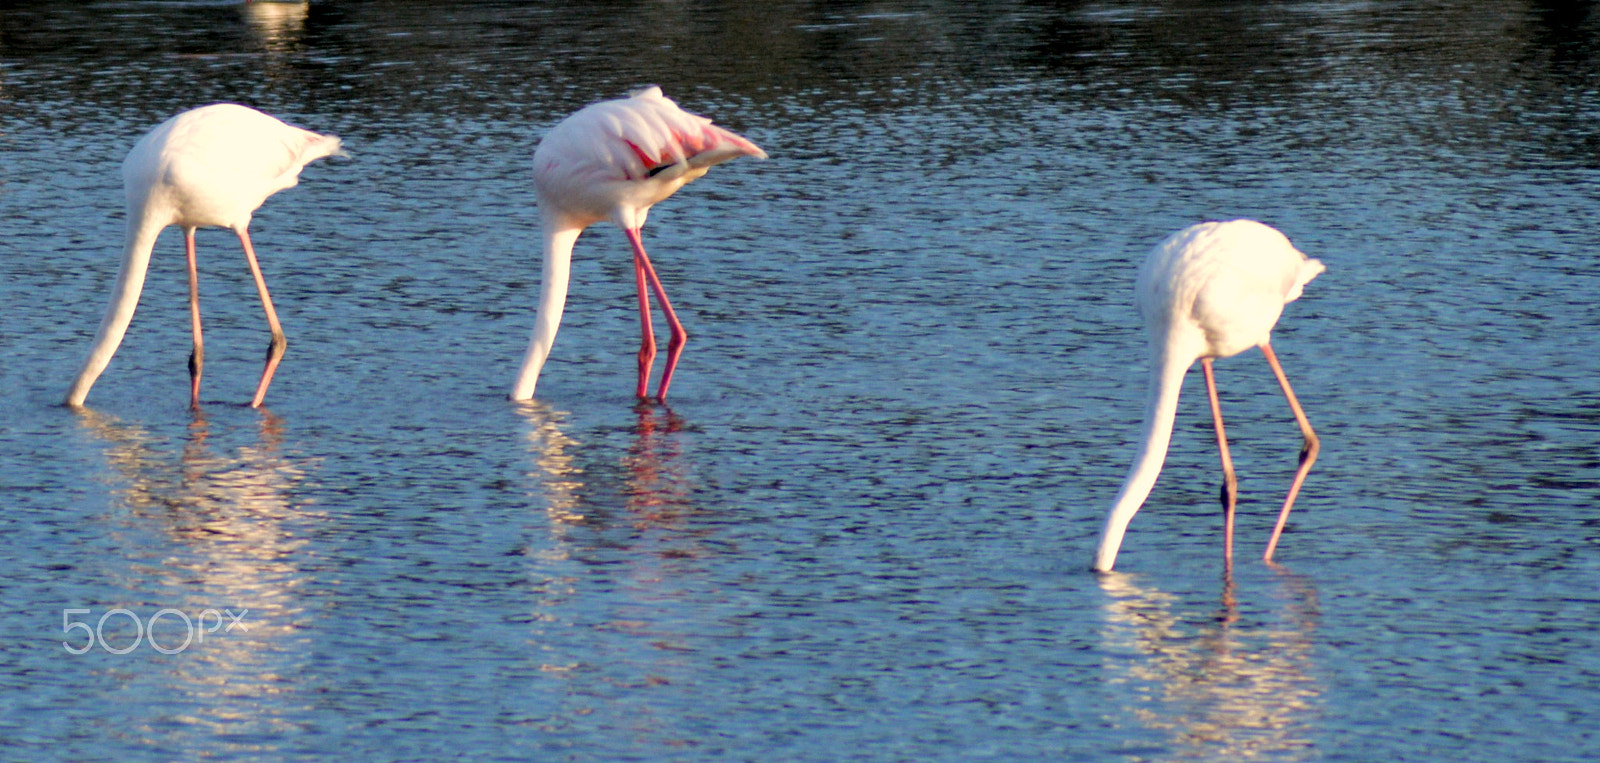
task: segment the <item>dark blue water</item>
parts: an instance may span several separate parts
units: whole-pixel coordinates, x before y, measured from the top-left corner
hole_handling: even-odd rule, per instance
[[[690,760],[1588,760],[1600,753],[1600,450],[1596,219],[1600,211],[1600,13],[1556,3],[943,4],[331,3],[303,7],[180,2],[47,4],[0,9],[0,758],[140,760],[231,758]],[[1324,445],[1272,568],[1255,561],[1293,470],[1299,433],[1257,352],[1218,363],[1243,498],[1234,575],[1223,580],[1210,417],[1191,378],[1166,468],[1109,577],[1086,571],[1100,522],[1131,459],[1145,385],[1144,337],[1130,301],[1135,266],[1152,244],[1191,221],[1246,216],[1269,222],[1329,268],[1282,319],[1273,342]],[[773,159],[723,165],[654,210],[645,241],[691,337],[668,407],[634,405],[635,300],[625,239],[598,226],[579,241],[567,317],[533,405],[504,400],[532,324],[540,268],[530,158],[543,130],[577,107],[649,84],[762,145]],[[178,233],[162,238],[129,336],[82,413],[59,407],[114,280],[123,225],[119,162],[140,134],[172,113],[223,99],[343,138],[351,157],[320,162],[258,211],[251,231],[291,345],[262,411],[246,409],[268,334],[232,234],[203,230],[198,243],[209,360],[200,415],[188,410],[186,285]]]

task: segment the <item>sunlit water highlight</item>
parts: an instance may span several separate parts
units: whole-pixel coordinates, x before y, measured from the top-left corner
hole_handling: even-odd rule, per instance
[[[1596,757],[1600,688],[1600,405],[1594,226],[1600,142],[1600,18],[1534,3],[1260,3],[1227,10],[1183,4],[916,3],[882,9],[806,3],[529,4],[101,2],[0,10],[0,731],[2,757],[137,760],[193,758],[847,760],[851,759],[1584,760]],[[1189,380],[1168,465],[1107,578],[1086,572],[1098,525],[1131,458],[1144,386],[1144,341],[1130,303],[1135,263],[1162,236],[1200,218],[1266,220],[1329,268],[1285,314],[1274,343],[1325,446],[1279,550],[1281,569],[1256,563],[1299,440],[1267,367],[1254,352],[1218,364],[1244,498],[1235,578],[1221,580],[1215,458],[1198,379]],[[773,160],[725,164],[654,211],[645,239],[691,337],[668,408],[633,406],[634,299],[626,242],[602,227],[579,240],[567,317],[533,405],[505,402],[538,295],[537,225],[527,164],[542,130],[576,107],[649,83],[765,147]],[[320,162],[260,209],[252,232],[291,344],[263,411],[246,410],[267,335],[232,235],[201,232],[200,261],[209,350],[203,415],[187,410],[188,324],[180,238],[165,234],[131,332],[82,414],[57,407],[105,305],[122,231],[119,162],[138,135],[173,112],[219,99],[243,102],[345,141],[352,158]],[[176,651],[67,652],[63,610],[92,626],[119,607],[148,622],[158,610],[246,612],[242,625]],[[134,642],[132,620],[115,615],[101,631],[118,650]],[[171,615],[152,635],[169,648],[184,638]]]

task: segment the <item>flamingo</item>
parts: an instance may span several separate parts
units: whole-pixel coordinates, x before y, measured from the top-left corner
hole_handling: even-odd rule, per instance
[[[534,178],[544,236],[542,286],[532,337],[510,396],[511,400],[530,400],[557,333],[567,293],[572,248],[580,233],[589,226],[609,219],[623,230],[633,250],[642,342],[638,357],[637,398],[647,399],[648,383],[656,350],[647,285],[659,303],[671,333],[656,399],[664,401],[687,336],[642,245],[641,230],[650,207],[706,173],[711,166],[746,155],[765,160],[767,154],[747,139],[716,126],[707,118],[684,112],[655,85],[631,93],[627,98],[593,104],[573,113],[550,130],[534,153]]]
[[[259,111],[235,104],[216,104],[188,110],[167,120],[139,139],[122,164],[127,214],[124,255],[110,302],[89,352],[67,396],[66,405],[79,408],[117,350],[135,311],[155,243],[162,230],[174,224],[184,229],[194,350],[190,356],[191,406],[197,410],[204,357],[196,266],[195,230],[203,226],[227,227],[237,234],[253,276],[272,335],[264,368],[251,405],[259,408],[287,344],[247,233],[252,214],[271,194],[297,185],[299,172],[313,160],[340,153],[341,139],[293,127]]]
[[[1151,368],[1143,437],[1138,455],[1106,519],[1093,569],[1111,571],[1127,526],[1148,495],[1158,475],[1168,449],[1182,380],[1197,358],[1205,376],[1224,476],[1221,500],[1224,506],[1225,564],[1231,568],[1233,522],[1237,485],[1226,441],[1212,365],[1213,361],[1259,346],[1279,382],[1305,440],[1296,473],[1262,559],[1270,563],[1292,505],[1320,449],[1318,439],[1295,396],[1271,346],[1269,336],[1285,305],[1300,297],[1304,286],[1325,270],[1322,263],[1299,252],[1282,233],[1257,221],[1238,220],[1195,224],[1169,237],[1152,251],[1138,273],[1135,301],[1150,334]]]

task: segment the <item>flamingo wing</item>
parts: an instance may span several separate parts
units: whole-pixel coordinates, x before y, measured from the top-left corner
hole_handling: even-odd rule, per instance
[[[644,181],[679,163],[697,170],[742,156],[766,157],[765,152],[745,138],[713,124],[710,119],[683,111],[676,103],[663,95],[659,87],[652,86],[632,93],[628,98],[603,102],[586,107],[559,123],[542,141],[538,153],[543,155],[539,167],[565,166],[569,172],[587,174],[594,180]]]
[[[340,140],[286,124],[266,114],[236,104],[217,104],[187,111],[168,120],[141,139],[124,162],[123,171],[130,207],[142,202],[144,192],[166,193],[177,208],[180,223],[233,227],[247,221],[254,210],[270,195],[296,185],[300,171],[310,162],[340,152]]]

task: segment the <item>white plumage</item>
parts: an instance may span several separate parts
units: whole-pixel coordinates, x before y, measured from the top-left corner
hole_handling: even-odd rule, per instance
[[[237,104],[216,104],[180,113],[153,129],[137,142],[122,165],[130,215],[139,208],[147,220],[166,220],[168,226],[246,228],[254,211],[272,194],[297,185],[300,171],[310,162],[339,152],[341,140],[291,126],[263,113]]]
[[[1143,438],[1138,456],[1106,520],[1093,568],[1111,570],[1127,526],[1155,484],[1170,441],[1182,379],[1196,360],[1201,360],[1206,376],[1225,476],[1225,557],[1231,563],[1233,504],[1236,490],[1211,368],[1212,359],[1232,356],[1252,347],[1260,347],[1278,379],[1306,439],[1300,466],[1264,556],[1269,562],[1290,508],[1320,446],[1270,346],[1270,334],[1286,304],[1300,297],[1304,286],[1324,270],[1322,263],[1299,252],[1280,231],[1251,220],[1198,223],[1171,236],[1152,251],[1138,273],[1135,301],[1150,336],[1151,371]]]
[[[651,207],[718,164],[744,155],[764,159],[767,154],[746,139],[714,125],[709,119],[684,112],[656,86],[636,91],[627,98],[589,105],[561,121],[544,137],[534,155],[534,181],[540,208],[544,241],[542,290],[533,334],[511,394],[516,401],[531,398],[558,329],[568,287],[572,246],[583,229],[608,219],[622,229],[633,247],[642,333],[637,396],[645,399],[655,350],[647,288],[653,290],[672,331],[657,397],[664,400],[686,336],[644,251],[639,232]]]
[[[79,407],[118,348],[136,308],[156,239],[164,228],[174,224],[184,229],[189,265],[191,305],[195,347],[191,360],[191,403],[196,406],[203,358],[194,258],[194,230],[200,227],[222,227],[234,230],[244,247],[274,338],[252,406],[259,406],[286,344],[246,231],[254,211],[272,194],[296,185],[301,168],[314,160],[339,153],[341,140],[288,125],[256,110],[233,104],[217,104],[189,110],[167,120],[139,139],[122,164],[127,211],[124,257],[112,297],[89,353],[68,394],[66,404]]]

